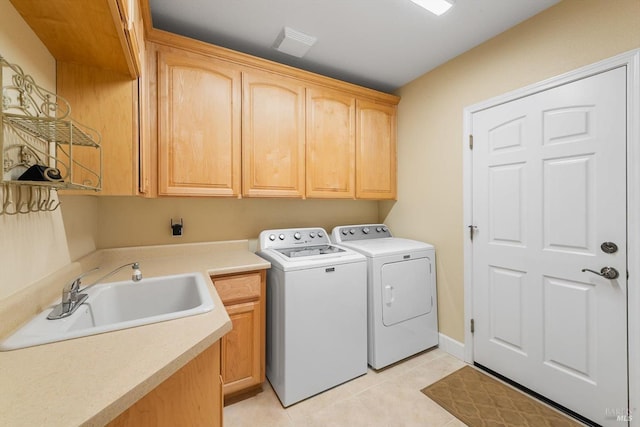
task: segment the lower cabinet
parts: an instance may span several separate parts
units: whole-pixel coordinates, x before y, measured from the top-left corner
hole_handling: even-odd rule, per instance
[[[223,384],[223,390],[225,399],[238,396],[252,391],[259,388],[265,379],[265,310],[266,274],[265,270],[252,272],[220,276],[213,276],[212,280],[233,324],[232,330],[221,339],[221,369]]]
[[[138,401],[106,426],[111,427],[164,427],[187,426],[205,426],[222,427],[222,382],[220,374],[220,340],[211,346]]]

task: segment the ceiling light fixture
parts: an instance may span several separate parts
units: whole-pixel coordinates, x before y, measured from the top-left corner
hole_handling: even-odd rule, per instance
[[[414,3],[420,6],[434,14],[438,16],[442,15],[452,7],[452,3],[446,0],[410,0]]]
[[[274,42],[274,48],[279,51],[299,58],[304,56],[317,40],[317,38],[300,32],[288,27],[284,27]]]

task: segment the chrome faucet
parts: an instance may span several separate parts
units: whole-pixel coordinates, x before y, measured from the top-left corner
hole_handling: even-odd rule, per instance
[[[125,264],[115,269],[84,288],[80,289],[81,284],[81,279],[85,276],[99,269],[99,266],[81,274],[74,279],[63,288],[61,303],[56,306],[46,318],[52,320],[60,319],[69,316],[74,313],[79,306],[88,298],[87,294],[83,292],[116,273],[125,267],[132,266],[133,271],[131,279],[135,282],[142,280],[142,274],[138,262],[134,262]]]

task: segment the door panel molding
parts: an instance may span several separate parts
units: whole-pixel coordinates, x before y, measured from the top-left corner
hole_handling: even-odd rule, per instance
[[[473,363],[473,339],[470,327],[473,316],[472,283],[472,244],[469,239],[468,226],[474,225],[472,211],[472,152],[469,147],[469,135],[473,134],[472,123],[473,114],[493,107],[617,68],[626,67],[627,73],[627,247],[628,283],[628,325],[629,393],[629,409],[637,408],[629,427],[640,427],[640,345],[640,310],[634,308],[640,307],[640,170],[637,166],[640,162],[640,48],[613,57],[540,82],[463,108],[463,218],[464,278],[464,296],[465,336],[464,357],[466,362]],[[589,105],[583,108],[560,112],[554,111],[549,112],[550,123],[548,145],[559,146],[568,143],[583,143],[585,136],[580,127],[580,115],[589,114]],[[565,125],[554,122],[553,114],[560,113],[569,118]],[[502,147],[498,144],[494,149],[513,150],[519,147]],[[518,132],[517,126],[513,126],[508,132]]]

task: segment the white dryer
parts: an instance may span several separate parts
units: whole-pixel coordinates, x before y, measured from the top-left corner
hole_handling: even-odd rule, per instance
[[[332,230],[332,242],[354,250],[367,257],[368,321],[368,363],[375,369],[379,369],[427,349],[438,345],[437,301],[435,261],[435,250],[432,245],[418,241],[394,237],[384,224],[367,224],[361,225],[338,226]]]

